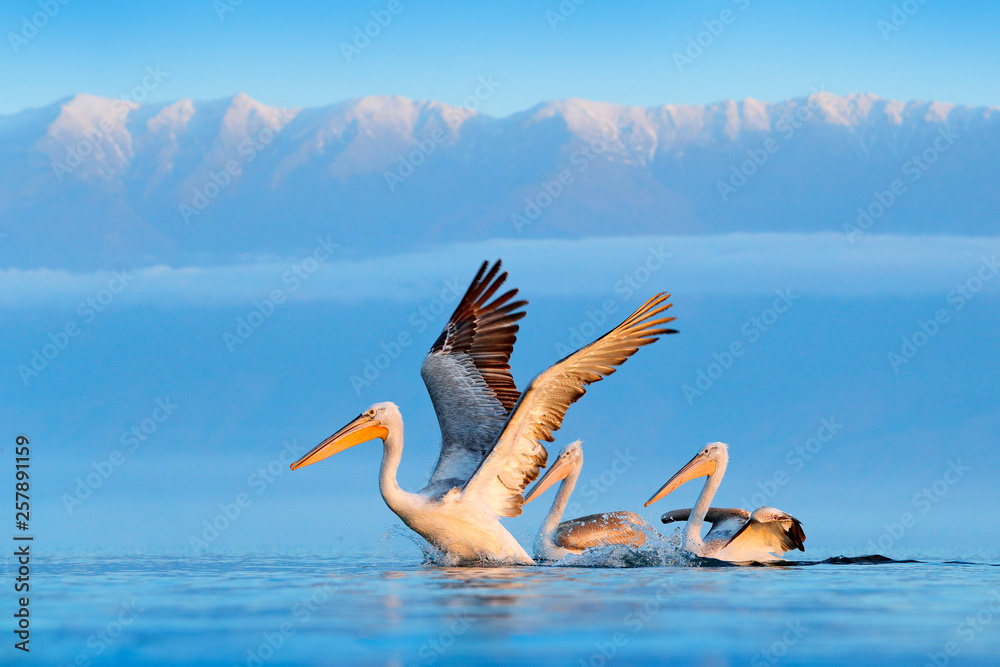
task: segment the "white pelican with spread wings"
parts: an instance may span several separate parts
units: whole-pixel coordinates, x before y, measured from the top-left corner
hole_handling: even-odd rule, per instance
[[[421,373],[434,405],[442,433],[442,453],[426,487],[417,493],[402,490],[395,479],[403,448],[403,421],[397,406],[390,402],[376,403],[291,466],[293,470],[321,460],[360,443],[378,438],[383,440],[383,455],[379,478],[380,492],[388,507],[410,528],[457,561],[532,564],[533,560],[501,523],[499,518],[520,516],[524,490],[546,464],[547,452],[541,441],[551,441],[569,406],[584,394],[586,386],[609,375],[639,348],[674,330],[662,326],[675,318],[659,317],[670,305],[667,294],[656,295],[613,330],[539,374],[522,395],[517,391],[508,364],[525,301],[512,301],[518,290],[512,290],[493,298],[506,279],[498,260],[490,269],[485,262],[422,364]]]

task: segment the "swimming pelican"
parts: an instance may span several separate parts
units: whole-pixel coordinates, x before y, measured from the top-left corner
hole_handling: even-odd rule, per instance
[[[693,509],[675,510],[664,514],[660,519],[665,523],[687,519],[683,548],[695,555],[733,562],[763,562],[781,560],[785,552],[794,549],[804,550],[805,534],[799,521],[783,511],[768,507],[761,507],[752,513],[736,508],[710,508],[711,502],[720,484],[728,462],[728,446],[720,441],[708,445],[669,480],[645,503],[645,507],[661,499],[686,482],[701,476],[707,476],[704,487]],[[705,537],[701,537],[702,524],[706,519],[713,525]]]
[[[570,554],[581,554],[586,548],[615,544],[629,545],[639,547],[646,543],[646,534],[643,529],[652,530],[651,526],[636,514],[626,511],[617,511],[590,515],[559,523],[581,472],[583,463],[582,443],[578,440],[565,447],[549,470],[538,481],[525,497],[524,503],[531,502],[558,481],[563,481],[541,528],[535,547],[535,559],[556,560]]]
[[[639,348],[674,330],[660,327],[675,318],[658,318],[671,304],[663,303],[670,295],[659,294],[644,304],[618,327],[539,374],[523,394],[517,393],[508,364],[524,302],[507,303],[517,293],[514,289],[487,303],[506,278],[497,261],[487,274],[485,262],[422,364],[421,373],[431,397],[442,432],[442,451],[428,485],[417,494],[402,490],[395,479],[403,448],[403,420],[396,405],[378,402],[292,465],[293,470],[316,462],[363,442],[378,438],[383,439],[383,455],[379,479],[380,492],[387,505],[409,527],[439,549],[459,561],[534,564],[531,558],[498,519],[520,515],[524,489],[546,464],[547,453],[540,441],[551,441],[569,406],[584,394],[586,386],[611,374]]]

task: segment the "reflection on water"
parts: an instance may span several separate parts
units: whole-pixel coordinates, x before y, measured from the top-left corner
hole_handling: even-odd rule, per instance
[[[526,588],[531,585],[532,572],[525,572],[535,568],[507,567],[436,567],[424,565],[417,569],[387,570],[383,577],[401,579],[407,578],[417,580],[426,590],[426,602],[447,609],[463,608],[471,605],[483,612],[490,611],[491,617],[500,618],[506,615],[505,608],[515,605],[522,598]]]
[[[485,664],[500,663],[597,665],[669,662],[673,663],[764,664],[790,663],[913,664],[955,642],[964,664],[988,663],[1000,650],[1000,616],[992,613],[990,595],[1000,589],[1000,568],[994,564],[887,562],[878,558],[834,559],[806,566],[734,567],[693,560],[667,566],[603,567],[443,567],[383,557],[317,556],[207,556],[202,557],[56,558],[41,561],[36,572],[40,583],[33,609],[32,659],[41,664],[198,663],[261,666],[280,664],[391,664],[400,665]],[[962,620],[985,609],[995,623],[969,638],[955,632]],[[621,553],[607,553],[609,559],[626,558]]]

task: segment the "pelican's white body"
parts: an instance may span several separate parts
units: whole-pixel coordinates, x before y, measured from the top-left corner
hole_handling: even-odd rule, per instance
[[[388,507],[409,527],[439,549],[462,562],[486,562],[530,565],[535,563],[525,550],[502,524],[492,508],[475,496],[463,495],[457,487],[443,492],[429,486],[417,494],[401,490],[395,478],[401,458],[403,438],[403,421],[397,406],[391,403],[381,403],[371,408],[377,411],[377,419],[388,431],[384,444],[384,451],[379,480],[381,494]]]

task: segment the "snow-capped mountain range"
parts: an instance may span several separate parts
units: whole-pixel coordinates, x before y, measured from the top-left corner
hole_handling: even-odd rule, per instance
[[[263,105],[244,94],[221,100],[144,104],[80,94],[51,105],[0,117],[0,232],[0,267],[88,268],[228,260],[261,255],[291,255],[314,246],[319,235],[366,255],[458,240],[658,234],[698,234],[743,231],[842,232],[846,242],[871,233],[995,235],[1000,188],[1000,108],[887,100],[871,94],[818,94],[771,104],[751,99],[696,106],[632,107],[573,99],[546,103],[500,119],[435,102],[393,97],[367,97],[320,108],[284,109]]]

